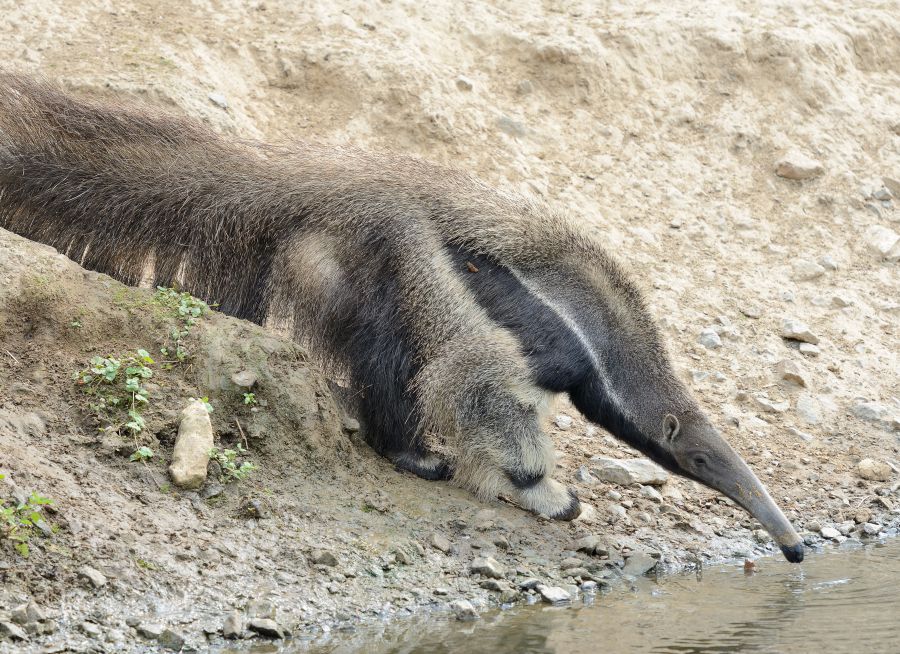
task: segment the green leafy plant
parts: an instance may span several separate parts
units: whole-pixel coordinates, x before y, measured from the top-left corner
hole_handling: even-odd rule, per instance
[[[154,301],[173,312],[176,318],[177,324],[170,330],[166,344],[160,348],[161,353],[169,359],[163,364],[169,367],[177,363],[184,363],[190,356],[185,344],[185,340],[191,330],[210,309],[209,305],[188,293],[165,287],[158,287],[154,297]]]
[[[212,448],[209,452],[210,458],[216,461],[222,469],[224,481],[242,481],[249,477],[252,472],[258,467],[247,459],[248,454],[248,450],[240,444],[236,444],[236,449],[224,449]]]
[[[140,349],[134,354],[127,354],[121,358],[95,356],[90,361],[90,367],[74,373],[73,380],[93,400],[88,405],[100,421],[108,423],[104,429],[119,432],[124,429],[132,435],[137,435],[145,429],[146,425],[141,413],[149,403],[149,397],[143,383],[153,375],[151,367],[155,362],[146,350]]]
[[[140,446],[128,459],[133,462],[138,461],[145,461],[151,459],[154,455],[152,449],[146,446]]]
[[[251,406],[257,404],[257,401],[254,393],[250,392],[243,394],[243,401],[244,405],[249,405]]]
[[[205,397],[199,398],[190,397],[188,400],[192,402],[197,401],[201,402],[204,406],[208,413],[213,413],[214,409],[208,397],[204,396]]]
[[[24,559],[30,555],[29,541],[35,534],[48,529],[52,531],[49,521],[44,520],[43,508],[54,504],[51,499],[33,492],[26,501],[10,506],[0,505],[0,529],[5,537],[12,541],[15,549]],[[43,529],[39,523],[44,522]],[[1,480],[4,475],[0,475]]]

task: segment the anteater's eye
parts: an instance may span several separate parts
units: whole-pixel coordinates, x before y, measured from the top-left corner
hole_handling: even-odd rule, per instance
[[[695,466],[699,468],[707,466],[707,458],[702,455],[695,455],[693,458],[693,462]]]

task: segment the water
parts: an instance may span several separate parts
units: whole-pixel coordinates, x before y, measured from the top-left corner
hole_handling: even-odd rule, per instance
[[[900,654],[900,540],[895,540],[849,551],[831,549],[810,556],[800,567],[775,558],[761,559],[754,574],[746,575],[742,566],[718,566],[697,574],[640,580],[634,589],[620,588],[595,597],[592,604],[565,609],[537,605],[484,614],[480,621],[465,623],[432,616],[361,629],[349,634],[334,634],[324,641],[288,644],[281,653],[348,654],[361,651],[370,654],[454,653],[526,654],[623,652],[652,654],[799,653],[809,654],[855,652]]]

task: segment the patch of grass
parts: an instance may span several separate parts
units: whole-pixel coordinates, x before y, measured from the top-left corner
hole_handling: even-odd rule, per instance
[[[29,542],[32,537],[47,530],[53,531],[52,525],[46,520],[43,512],[44,508],[53,504],[53,500],[33,492],[26,501],[13,505],[0,504],[0,530],[5,538],[13,542],[14,548],[22,558],[27,558],[30,554]],[[0,474],[0,480],[5,476]]]
[[[190,357],[185,341],[191,330],[210,310],[210,306],[201,300],[187,293],[164,287],[158,287],[153,299],[155,303],[170,312],[176,318],[176,325],[169,331],[165,344],[159,349],[166,359],[162,364],[166,367],[170,367],[178,363],[183,363]]]
[[[90,367],[74,373],[73,380],[91,400],[88,406],[101,423],[106,423],[102,430],[120,434],[124,431],[135,437],[145,429],[146,425],[142,413],[150,401],[144,382],[153,376],[151,367],[155,362],[146,350],[140,349],[134,354],[130,353],[118,358],[112,355],[105,357],[95,356],[90,361]]]
[[[140,446],[128,459],[133,462],[138,461],[146,461],[152,458],[154,454],[150,447],[144,446]]]
[[[248,478],[253,471],[257,469],[256,465],[248,459],[248,451],[241,444],[237,444],[235,449],[224,449],[212,448],[209,452],[209,456],[218,463],[222,470],[222,481],[228,482],[233,481],[242,481]]]
[[[243,401],[244,405],[252,406],[258,404],[254,393],[249,392],[247,393],[243,393]]]

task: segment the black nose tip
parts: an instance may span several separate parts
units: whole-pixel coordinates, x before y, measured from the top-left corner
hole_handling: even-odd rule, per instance
[[[792,563],[799,563],[803,561],[804,557],[804,547],[802,543],[791,546],[781,546],[781,550],[788,561]]]

